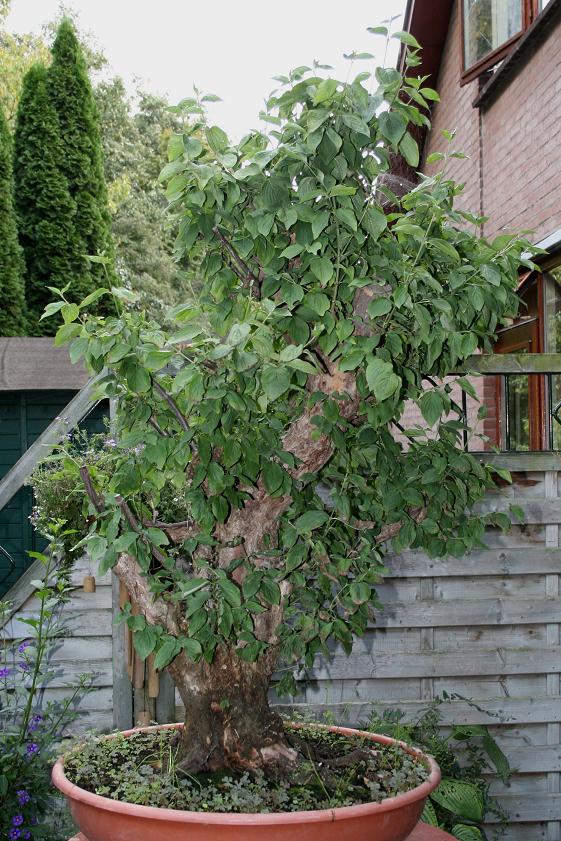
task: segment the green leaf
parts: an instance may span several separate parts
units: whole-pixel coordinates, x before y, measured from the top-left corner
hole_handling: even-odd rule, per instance
[[[313,101],[315,105],[317,105],[332,98],[337,89],[338,83],[335,79],[324,79],[318,86]]]
[[[387,111],[381,113],[378,121],[381,132],[384,138],[388,140],[394,147],[397,147],[406,130],[407,124],[406,120],[404,116],[394,111]]]
[[[387,219],[385,214],[377,208],[373,207],[368,207],[361,224],[372,238],[377,239],[387,227]]]
[[[480,790],[476,785],[463,781],[448,779],[444,779],[431,795],[431,799],[441,807],[462,818],[480,823],[484,817],[485,806],[483,796]]]
[[[158,650],[154,659],[154,669],[159,670],[165,668],[168,664],[174,660],[176,656],[180,653],[181,647],[178,640],[173,637],[166,637],[164,642]]]
[[[377,357],[367,365],[366,372],[366,377],[369,388],[377,400],[381,402],[392,396],[401,387],[401,379],[394,372],[391,364]]]
[[[261,582],[259,592],[267,603],[271,605],[276,605],[280,604],[281,598],[281,591],[279,586],[275,580],[268,576],[264,576]]]
[[[314,217],[311,222],[312,228],[312,233],[315,240],[325,228],[329,224],[330,216],[329,212],[323,212],[319,213],[314,213]]]
[[[91,293],[82,300],[79,305],[80,309],[84,308],[97,300],[104,295],[110,293],[110,290],[105,288],[98,288]]]
[[[365,356],[364,350],[357,349],[345,354],[340,360],[339,367],[342,372],[355,370],[363,361]]]
[[[453,836],[460,841],[485,841],[485,837],[479,828],[471,825],[461,824],[455,824],[451,831]]]
[[[417,40],[413,35],[408,32],[404,31],[398,31],[393,33],[391,37],[400,40],[400,42],[408,46],[410,46],[416,49],[421,49],[421,46]]]
[[[211,149],[217,154],[221,153],[228,147],[229,143],[228,138],[225,132],[217,126],[212,126],[206,130],[206,139]]]
[[[501,275],[499,271],[493,266],[489,265],[482,265],[479,270],[481,274],[491,285],[496,286],[500,286],[501,280]]]
[[[323,292],[308,292],[304,298],[304,304],[320,316],[322,316],[330,309],[330,300]]]
[[[426,422],[432,427],[440,418],[444,409],[444,401],[442,396],[438,390],[428,390],[421,395],[418,402],[422,415]]]
[[[294,523],[295,528],[300,532],[310,532],[319,527],[329,520],[329,514],[322,510],[310,510],[301,515]]]
[[[281,486],[284,479],[284,472],[280,466],[275,462],[270,461],[263,466],[262,472],[264,483],[268,494],[274,494]]]
[[[153,628],[147,625],[143,630],[137,631],[133,634],[134,646],[140,658],[144,660],[151,654],[155,647],[157,642],[157,636]]]
[[[40,318],[40,320],[49,317],[58,312],[65,306],[65,302],[63,301],[48,303],[43,313]]]
[[[440,97],[438,93],[434,89],[425,87],[420,89],[420,93],[425,99],[433,101],[440,101]]]
[[[419,164],[419,148],[417,143],[408,131],[406,131],[400,142],[399,147],[400,152],[401,152],[410,166],[416,168]]]
[[[264,369],[261,375],[261,384],[264,391],[269,400],[275,400],[283,394],[290,386],[291,374],[290,369],[283,367],[269,367]]]
[[[231,580],[225,578],[218,581],[218,585],[222,592],[227,602],[233,607],[241,607],[241,593],[239,587]]]
[[[133,304],[138,302],[139,298],[139,294],[132,291],[126,288],[122,287],[112,287],[111,290],[112,295],[118,299],[127,303]]]
[[[227,344],[231,346],[236,346],[242,344],[248,337],[251,331],[251,325],[247,323],[237,323],[232,326],[226,340]]]
[[[197,661],[202,654],[202,647],[200,642],[194,639],[186,637],[181,638],[181,647],[187,656],[192,660]]]
[[[429,798],[427,799],[424,807],[421,816],[420,820],[425,823],[432,826],[438,826],[438,819],[433,805]]]
[[[370,301],[367,308],[370,318],[375,318],[389,313],[392,309],[392,301],[388,298],[378,297]]]
[[[353,211],[349,209],[345,208],[338,208],[335,212],[335,217],[344,223],[347,227],[356,232],[358,228],[356,217]]]
[[[357,188],[341,184],[338,184],[331,188],[328,194],[332,197],[347,196],[354,196]]]
[[[132,392],[139,393],[145,393],[150,390],[151,384],[151,378],[149,373],[142,367],[135,365],[129,365],[126,371],[126,378],[128,387]]]
[[[324,287],[334,275],[334,269],[332,263],[327,257],[314,257],[310,262],[310,267],[311,271]]]

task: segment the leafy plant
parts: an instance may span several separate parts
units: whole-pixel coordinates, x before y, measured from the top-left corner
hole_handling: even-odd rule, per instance
[[[234,146],[220,128],[207,123],[203,106],[214,97],[197,91],[178,106],[191,123],[169,140],[169,162],[161,175],[178,227],[176,255],[200,259],[200,291],[169,314],[175,326],[169,331],[134,309],[136,295],[126,288],[100,289],[75,304],[65,286],[43,314],[63,317],[55,343],[70,342],[70,357],[103,376],[100,394],[117,400],[111,475],[62,448],[58,454],[60,469],[88,495],[89,529],[83,545],[103,571],[112,568],[136,600],[124,613],[141,657],[153,654],[156,668],[168,668],[187,709],[179,762],[189,772],[229,767],[286,769],[296,761],[278,717],[269,709],[267,694],[277,662],[312,664],[318,652],[329,655],[328,640],[340,642],[348,654],[379,604],[375,587],[384,571],[384,547],[421,547],[431,555],[457,554],[481,544],[486,524],[510,525],[505,515],[472,516],[468,511],[492,484],[493,470],[462,449],[466,420],[451,398],[451,382],[425,388],[426,383],[462,367],[477,349],[489,351],[497,327],[517,311],[516,279],[528,242],[506,235],[489,242],[477,235],[478,218],[453,207],[460,188],[445,176],[446,154],[441,172],[398,197],[383,182],[394,154],[417,166],[419,152],[409,126],[427,125],[429,103],[438,97],[415,72],[420,57],[408,34],[397,33],[408,49],[404,74],[386,67],[344,83],[326,76],[320,65],[296,68],[267,102],[268,134],[253,131]],[[180,521],[162,520],[163,501],[176,488],[188,508]],[[417,403],[425,424],[404,430],[400,420],[407,402]],[[104,318],[87,312],[104,294],[112,297],[116,315]],[[292,671],[286,668],[278,690],[295,691]]]
[[[48,555],[30,553],[42,562],[44,578],[34,582],[39,607],[37,617],[19,617],[19,621],[28,626],[29,632],[25,639],[12,639],[9,635],[11,609],[8,603],[0,601],[0,625],[2,629],[0,657],[0,836],[13,841],[36,838],[58,841],[66,828],[71,828],[59,801],[54,797],[50,779],[51,766],[58,753],[66,727],[80,715],[76,708],[77,703],[91,685],[91,675],[82,675],[63,701],[43,703],[44,688],[55,672],[52,655],[65,631],[62,612],[70,591],[58,538],[64,536],[64,528],[59,523],[58,534]]]
[[[435,699],[414,722],[406,722],[404,712],[398,709],[387,710],[381,716],[374,713],[368,723],[368,729],[385,734],[418,746],[436,759],[442,771],[442,781],[426,802],[422,817],[423,821],[446,830],[461,841],[484,841],[487,837],[482,826],[487,814],[493,814],[505,821],[506,817],[489,793],[489,783],[485,774],[490,764],[505,783],[509,778],[510,768],[506,757],[485,725],[453,725],[447,734],[443,732],[441,705],[451,699],[448,695]]]

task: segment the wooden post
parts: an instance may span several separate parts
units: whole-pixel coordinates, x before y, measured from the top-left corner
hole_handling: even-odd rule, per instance
[[[133,724],[132,689],[127,670],[126,634],[129,628],[123,623],[113,625],[112,648],[113,672],[113,723],[115,728],[121,730],[129,729]],[[112,574],[112,593],[113,615],[115,621],[120,609],[120,583],[116,575]]]

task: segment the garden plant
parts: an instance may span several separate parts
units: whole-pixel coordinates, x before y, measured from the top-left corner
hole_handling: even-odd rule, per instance
[[[82,537],[74,551],[86,550],[103,573],[112,568],[137,606],[124,612],[141,658],[154,654],[156,668],[169,671],[185,707],[185,722],[173,766],[190,775],[223,771],[288,776],[302,759],[299,744],[269,704],[269,692],[295,693],[292,664],[329,656],[335,643],[349,653],[380,607],[375,588],[384,573],[384,552],[418,546],[431,556],[459,555],[482,542],[486,524],[510,525],[505,515],[474,516],[469,510],[493,483],[493,470],[462,448],[468,422],[451,396],[453,381],[440,379],[457,370],[469,371],[469,356],[490,349],[497,328],[517,312],[516,281],[528,242],[507,234],[489,242],[480,236],[480,219],[454,205],[461,188],[446,176],[447,159],[459,155],[447,133],[448,151],[430,156],[440,171],[405,184],[388,175],[393,160],[418,168],[417,130],[428,124],[430,107],[439,97],[416,72],[419,46],[408,33],[396,33],[404,46],[404,69],[354,70],[371,62],[370,54],[349,54],[349,82],[336,81],[317,62],[280,77],[263,116],[269,132],[253,131],[235,145],[205,117],[205,103],[217,98],[197,91],[178,106],[190,126],[169,140],[169,161],[161,175],[178,228],[176,256],[198,261],[200,285],[189,300],[169,313],[175,329],[164,329],[135,308],[135,295],[126,288],[98,289],[77,305],[62,288],[44,314],[63,317],[55,343],[70,343],[70,355],[100,377],[100,394],[116,401],[111,437],[101,449],[63,446],[42,474],[52,513],[64,517],[64,498],[79,510]],[[102,317],[87,312],[103,295],[114,300],[115,315]],[[416,404],[423,422],[406,429],[401,421],[405,405]],[[475,398],[475,387],[464,375],[457,382]],[[49,508],[37,484],[44,517]]]
[[[42,564],[42,577],[34,582],[38,608],[36,615],[19,617],[26,630],[26,636],[11,639],[9,620],[13,612],[10,603],[0,601],[0,626],[3,630],[0,648],[0,836],[11,841],[40,838],[50,841],[59,841],[71,826],[60,801],[55,798],[50,783],[50,770],[70,725],[77,719],[79,702],[91,686],[92,676],[85,674],[79,677],[62,700],[45,702],[44,689],[58,672],[53,657],[66,632],[63,610],[71,590],[62,552],[65,529],[58,523],[57,534],[51,529],[51,548],[49,554],[32,553]]]

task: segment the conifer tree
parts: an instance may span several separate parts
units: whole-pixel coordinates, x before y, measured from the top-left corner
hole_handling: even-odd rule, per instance
[[[24,286],[23,274],[24,268],[23,256],[18,241],[17,227],[13,199],[12,152],[12,144],[9,129],[2,109],[0,107],[0,336],[25,336],[26,328]]]
[[[73,286],[74,275],[71,254],[76,207],[70,196],[66,179],[61,170],[63,154],[57,115],[51,103],[47,85],[47,70],[41,65],[33,65],[25,76],[17,116],[14,143],[14,169],[15,203],[20,241],[23,251],[26,269],[26,295],[30,335],[43,335],[52,333],[56,326],[49,321],[39,321],[45,306],[53,297],[47,286]]]
[[[66,18],[60,25],[52,50],[52,63],[48,71],[48,85],[50,97],[58,117],[64,154],[61,169],[67,182],[70,195],[76,206],[70,259],[75,273],[75,279],[69,293],[70,299],[77,301],[100,286],[107,286],[107,277],[103,265],[88,261],[86,255],[105,256],[108,260],[108,271],[112,275],[113,249],[110,230],[111,222],[108,206],[98,114],[82,51],[71,22]]]

